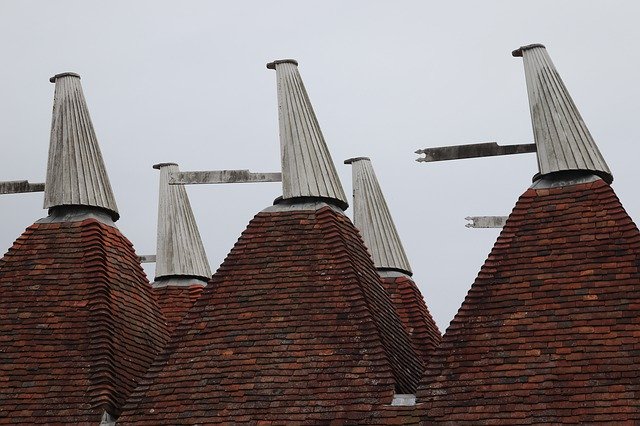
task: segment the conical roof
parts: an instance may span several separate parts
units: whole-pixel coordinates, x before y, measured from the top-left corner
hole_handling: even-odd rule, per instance
[[[635,348],[640,329],[640,275],[637,266],[640,255],[640,232],[620,203],[612,188],[601,179],[595,181],[545,189],[530,189],[521,196],[473,285],[435,352],[418,394],[418,401],[424,408],[425,424],[450,423],[460,424],[513,423],[544,424],[640,421],[640,407],[637,396],[640,392],[640,354]]]
[[[158,221],[156,264],[155,276],[156,280],[154,286],[162,286],[164,281],[170,278],[183,277],[198,278],[206,283],[211,278],[211,271],[193,212],[184,185],[169,185],[169,173],[180,171],[176,163],[161,163],[153,166],[160,171]]]
[[[0,417],[14,424],[98,424],[104,412],[117,416],[129,395],[168,339],[165,321],[131,244],[116,227],[107,225],[94,219],[58,223],[36,223],[30,226],[0,261],[0,324],[2,347],[0,354],[0,402]]]
[[[322,199],[334,204],[343,209],[347,209],[348,203],[313,109],[297,67],[298,63],[294,60],[286,59],[267,63],[267,68],[276,70],[277,76],[278,108],[281,148],[283,200],[306,198]]]
[[[312,422],[349,421],[355,423],[369,423],[375,416],[374,408],[390,404],[395,393],[414,393],[422,368],[370,258],[355,228],[345,214],[323,202],[319,208],[278,209],[277,205],[255,216],[192,308],[174,331],[174,338],[125,408],[119,424],[156,423],[175,423],[187,415],[191,423],[209,422],[236,423],[241,421]]]
[[[462,305],[433,355],[418,393],[418,400],[424,405],[424,423],[484,424],[489,423],[542,423],[547,424],[640,421],[640,407],[637,396],[640,392],[639,354],[634,345],[640,332],[640,273],[637,266],[640,255],[640,233],[606,180],[610,174],[541,45],[532,45],[515,52],[524,56],[542,177],[520,197]],[[595,154],[596,162],[573,169],[568,164],[550,163],[552,152],[578,155]],[[589,173],[566,175],[569,170],[581,170]]]
[[[613,180],[613,176],[599,150],[561,78],[553,64],[544,46],[539,43],[521,47],[513,52],[513,56],[523,57],[535,141],[540,175],[545,176],[553,173],[579,170],[591,172],[601,177],[610,184]]]
[[[279,98],[285,199],[256,214],[194,305],[174,331],[174,338],[128,403],[118,424],[175,422],[188,416],[191,423],[210,422],[230,423],[268,421],[277,423],[330,422],[368,423],[380,417],[375,409],[391,404],[395,393],[414,393],[423,367],[356,229],[341,208],[346,201],[295,66],[291,61],[278,61],[270,65],[278,71]],[[307,163],[310,154],[320,162]]]
[[[80,75],[73,73],[63,73],[50,78],[55,84],[55,90],[51,134],[45,189],[44,207],[49,209],[61,206],[80,206],[93,207],[105,210],[114,220],[118,220],[119,214],[86,103],[80,82]]]
[[[409,276],[403,273],[395,271],[380,271],[383,286],[390,298],[395,309],[398,314],[409,337],[413,348],[425,365],[430,361],[431,354],[441,341],[441,334],[434,320],[429,311],[422,294],[413,279]]]
[[[206,283],[193,278],[186,278],[174,283],[169,283],[166,285],[157,286],[158,282],[154,283],[153,291],[157,299],[158,305],[166,320],[168,332],[172,333],[180,322],[191,308],[197,299],[199,298]]]
[[[45,206],[50,208],[49,216],[34,223],[19,237],[0,262],[0,328],[2,332],[0,356],[0,423],[7,419],[13,424],[98,424],[105,414],[117,417],[126,399],[168,339],[166,323],[132,245],[113,224],[117,211],[84,100],[77,75],[65,74],[54,77],[56,89],[45,201]]]
[[[384,270],[397,270],[412,275],[411,268],[393,220],[369,158],[365,157],[359,157],[346,160],[345,164],[352,164],[353,186],[354,223],[361,233],[366,246],[370,251],[376,268]]]

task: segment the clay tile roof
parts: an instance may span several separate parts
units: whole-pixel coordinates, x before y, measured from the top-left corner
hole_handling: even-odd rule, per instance
[[[390,297],[395,309],[399,316],[409,336],[414,351],[418,354],[426,365],[432,352],[439,345],[441,338],[441,334],[426,305],[423,296],[412,278],[406,275],[397,273],[398,274],[386,274],[381,277],[383,285]]]
[[[200,296],[204,287],[201,282],[195,281],[192,285],[172,286],[154,287],[153,290],[156,296],[160,308],[163,313],[167,323],[168,330],[171,334],[178,324]]]
[[[125,400],[168,338],[164,321],[130,242],[113,226],[108,226],[94,219],[81,221],[57,223],[37,223],[29,227],[0,261],[0,424],[98,424],[105,410],[117,416]]]
[[[336,421],[358,423],[371,417],[373,408],[390,404],[394,393],[412,393],[423,369],[410,344],[357,231],[346,216],[323,202],[318,209],[268,210],[256,215],[185,318],[178,326],[173,339],[129,401],[117,424],[138,424],[177,423],[188,417],[190,423],[209,422],[236,423],[264,421],[315,422]]]
[[[424,405],[427,423],[449,422],[453,424],[580,423],[627,421],[640,421],[640,378],[638,340],[640,333],[640,233],[608,184],[599,180],[539,189],[530,189],[521,196],[458,313],[452,322],[435,354],[418,395],[418,400]]]

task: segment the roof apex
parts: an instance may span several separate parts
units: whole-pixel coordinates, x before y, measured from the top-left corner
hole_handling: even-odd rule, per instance
[[[330,200],[344,210],[348,207],[348,203],[313,109],[307,93],[297,68],[297,61],[288,59],[274,61],[268,64],[268,68],[276,70],[277,76],[278,105],[281,151],[283,196],[283,200],[302,197],[324,199]]]
[[[533,44],[516,49],[512,54],[523,58],[533,128],[540,174],[536,178],[563,171],[589,171],[601,177],[608,183],[612,182],[613,176],[563,82],[543,45]]]
[[[412,275],[411,268],[390,212],[369,158],[365,157],[358,157],[345,160],[345,164],[352,164],[353,183],[354,224],[360,230],[365,244],[371,253],[375,266],[379,270],[396,270]]]
[[[79,74],[66,72],[52,77],[50,81],[55,82],[55,90],[44,202],[44,209],[62,206],[82,206],[95,207],[106,210],[116,221],[119,217],[118,210],[83,93]]]
[[[207,282],[211,277],[211,271],[193,212],[184,185],[169,185],[169,173],[179,171],[178,165],[174,163],[162,163],[152,166],[160,171],[157,244],[155,279],[159,280],[180,277],[191,277],[203,279]]]

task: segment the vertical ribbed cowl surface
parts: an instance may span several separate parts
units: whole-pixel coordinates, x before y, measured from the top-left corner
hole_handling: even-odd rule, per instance
[[[49,208],[70,205],[96,207],[107,210],[116,221],[119,217],[118,210],[89,113],[83,93],[79,75],[72,73],[64,73],[52,77],[51,81],[55,83],[55,89],[50,144],[44,200],[44,208]]]
[[[523,57],[530,108],[540,174],[542,176],[556,172],[577,170],[594,172],[610,184],[613,179],[611,172],[600,152],[570,95],[552,62],[544,46],[539,43],[519,48],[513,52],[513,56]]]
[[[337,205],[346,210],[348,203],[310,101],[297,68],[297,62],[293,60],[280,60],[267,64],[267,68],[276,70],[277,76],[278,107],[281,150],[283,194],[283,199],[289,199],[303,197],[311,197],[335,200]]]
[[[398,270],[411,275],[412,271],[385,199],[381,190],[370,160],[364,157],[346,160],[344,164],[351,164],[353,176],[354,225],[360,230],[365,244],[370,250],[376,268]]]
[[[175,163],[162,163],[153,166],[160,171],[158,221],[156,264],[155,278],[181,276],[198,277],[208,281],[211,277],[211,272],[199,231],[190,204],[184,185],[169,185],[169,173],[180,171]]]

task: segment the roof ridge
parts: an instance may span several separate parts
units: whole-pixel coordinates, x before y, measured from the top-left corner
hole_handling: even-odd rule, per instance
[[[371,281],[364,281],[362,275],[354,273],[354,278],[359,282],[358,286],[362,292],[369,311],[369,315],[378,331],[379,338],[395,380],[396,393],[415,393],[423,368],[421,361],[414,351],[407,333],[388,295],[384,289],[380,277],[376,272],[371,257],[366,260],[371,263]],[[325,213],[331,212],[329,218],[330,226],[337,228],[345,225],[336,221],[337,215],[328,207],[323,207],[316,212],[319,221],[324,220]],[[341,239],[345,248],[352,244],[364,244],[362,240],[356,241],[347,241],[345,233],[339,232],[337,234]],[[345,250],[354,271],[358,270],[357,264],[353,258],[355,251],[351,250]],[[389,313],[396,318],[388,318]],[[384,306],[376,306],[379,302]],[[374,282],[380,285],[375,287]],[[388,333],[386,328],[393,332]],[[350,221],[345,216],[345,221]]]
[[[433,318],[419,289],[411,277],[399,274],[396,276],[382,276],[382,283],[407,331],[411,343],[414,350],[425,364],[428,362],[433,351],[440,343],[442,336]]]
[[[103,232],[114,228],[104,224],[94,219],[88,219],[78,225],[82,230],[83,235],[90,234],[89,244],[83,248],[83,259],[94,263],[91,272],[91,276],[86,279],[100,285],[99,289],[93,285],[89,291],[92,306],[90,310],[91,318],[96,318],[93,324],[88,325],[93,330],[91,335],[95,342],[92,346],[94,353],[91,364],[93,389],[98,398],[106,398],[108,408],[104,407],[108,413],[117,417],[120,413],[126,401],[140,379],[128,382],[124,380],[125,374],[121,370],[127,362],[121,357],[116,357],[113,349],[116,337],[114,332],[117,328],[116,319],[113,312],[114,299],[112,295],[111,278],[119,272],[114,270],[112,262],[108,261],[109,252],[105,250],[105,246],[109,247],[114,244],[105,244],[106,240],[119,239],[131,256],[122,256],[120,251],[118,255],[133,268],[137,270],[139,278],[147,282],[148,288],[148,302],[158,304],[135,253],[132,244],[124,235],[119,232],[115,235]],[[168,334],[158,323],[153,327],[146,328],[146,332],[153,336],[156,341],[167,342]],[[162,311],[157,305],[156,307],[162,321],[162,325],[167,324]],[[96,257],[92,257],[89,253],[97,250]],[[137,334],[137,330],[130,329],[129,332]],[[129,350],[135,351],[135,347],[128,347]],[[142,360],[138,359],[134,362],[137,364]]]

